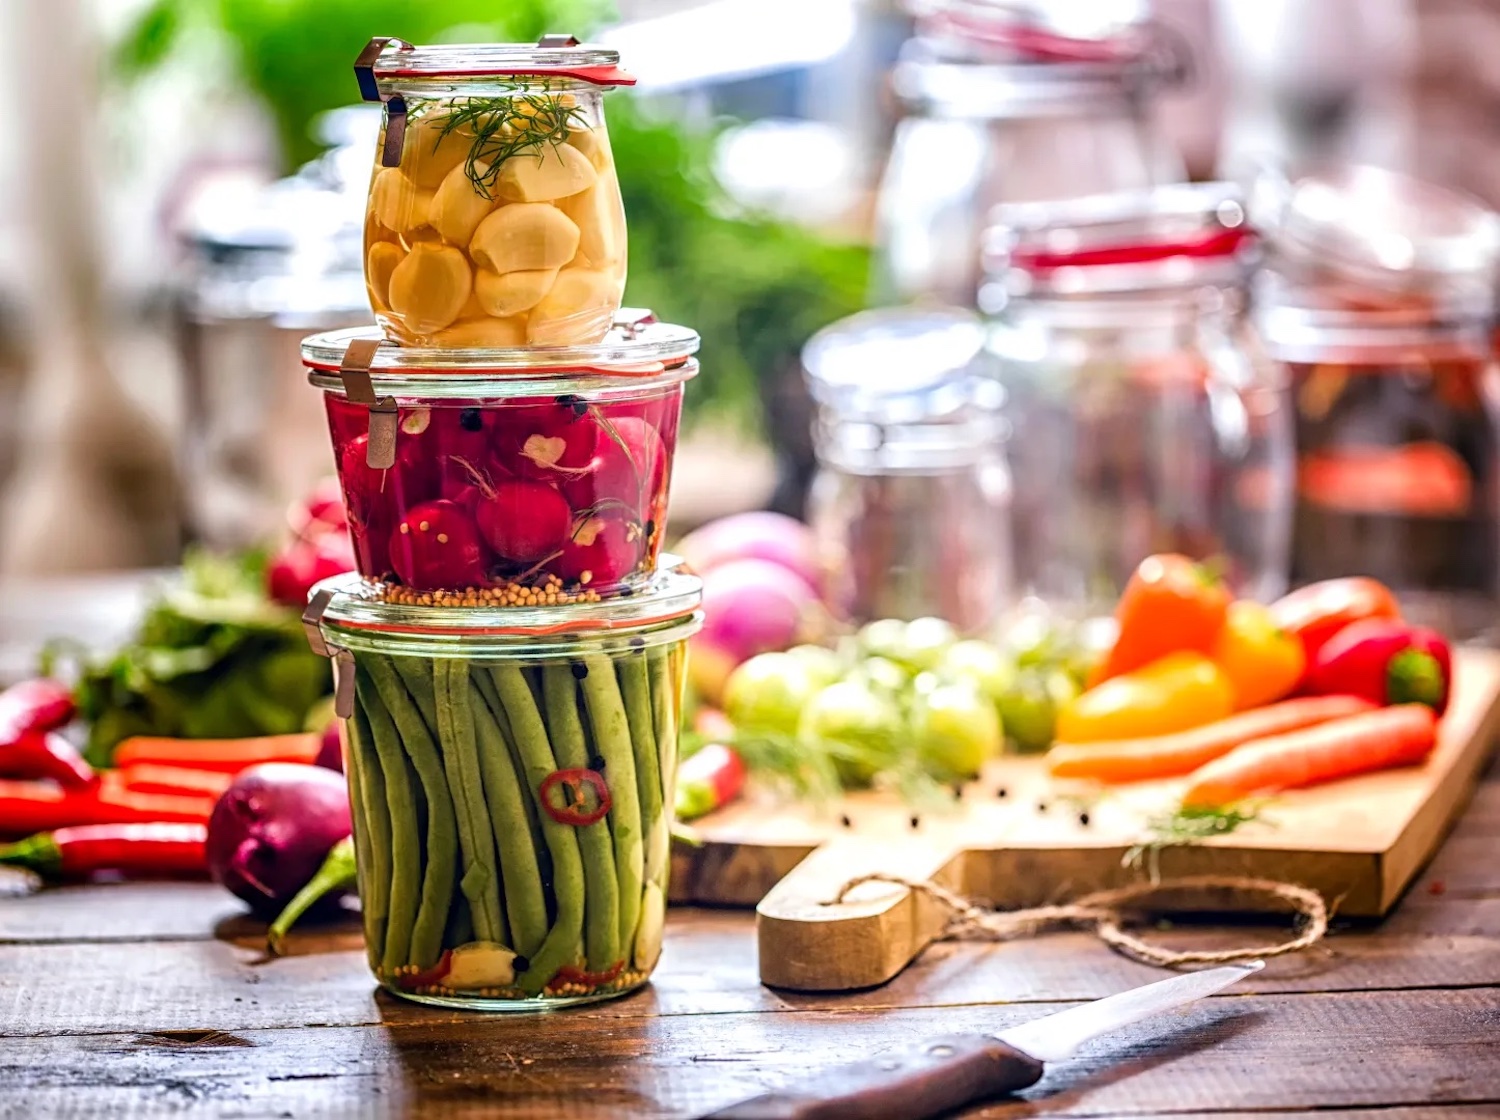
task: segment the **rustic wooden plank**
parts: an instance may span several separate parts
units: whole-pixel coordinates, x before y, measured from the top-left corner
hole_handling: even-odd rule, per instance
[[[245,1031],[203,1040],[174,1040],[138,1034],[10,1040],[0,1051],[0,1081],[8,1090],[5,1108],[15,1115],[130,1116],[181,1108],[203,1116],[319,1116],[388,1113],[415,1117],[496,1114],[514,1118],[690,1116],[745,1095],[804,1079],[810,1069],[901,1047],[923,1037],[960,1030],[998,1030],[1059,1006],[991,1006],[957,1015],[949,1009],[682,1016],[669,1023],[586,1010],[542,1018],[497,1016],[478,1021],[388,1023],[385,1027]],[[1144,1115],[1424,1105],[1431,1102],[1493,1106],[1500,1097],[1499,990],[1472,992],[1219,997],[1092,1044],[1079,1059],[1057,1065],[1026,1098],[975,1112],[974,1117]]]
[[[206,882],[117,882],[80,885],[53,886],[23,897],[5,899],[0,906],[0,942],[178,940],[251,933],[261,926],[248,919],[245,905],[220,886]]]
[[[433,1013],[374,993],[355,927],[336,931],[294,935],[288,957],[265,963],[257,935],[221,940],[163,941],[124,945],[78,942],[7,946],[0,950],[0,1035],[204,1028],[239,1030],[315,1024],[338,1025],[424,1021]],[[1111,953],[1087,932],[1062,933],[1010,944],[939,944],[889,985],[858,993],[802,994],[774,991],[759,984],[752,922],[744,913],[673,911],[662,964],[649,991],[608,1005],[599,1013],[614,1017],[673,1016],[704,1013],[949,1005],[1095,998],[1161,977],[1161,972]],[[1244,990],[1287,993],[1399,988],[1437,988],[1500,984],[1500,902],[1443,903],[1384,929],[1349,928],[1306,954],[1272,961],[1265,972],[1242,985]],[[1165,945],[1218,947],[1279,941],[1285,930],[1270,927],[1180,928],[1156,935]],[[1460,912],[1481,910],[1465,920]]]

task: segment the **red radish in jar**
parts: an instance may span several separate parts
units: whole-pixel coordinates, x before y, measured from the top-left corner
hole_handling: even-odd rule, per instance
[[[644,553],[645,541],[638,522],[619,516],[597,515],[585,519],[575,527],[572,536],[564,545],[554,571],[564,581],[590,587],[616,584],[635,568]]]
[[[485,549],[473,517],[458,503],[440,499],[419,504],[408,511],[390,537],[390,556],[395,572],[407,586],[422,590],[480,587],[488,582],[485,559]]]
[[[569,538],[573,516],[567,501],[553,487],[541,482],[513,478],[492,484],[476,483],[475,517],[481,536],[500,557],[513,562],[533,563],[557,551]]]
[[[545,481],[568,477],[588,467],[600,446],[601,436],[598,424],[583,401],[560,400],[554,403],[506,408],[499,415],[496,447],[500,461],[518,476]]]
[[[646,520],[654,516],[650,507],[662,489],[666,464],[665,446],[655,428],[643,420],[627,416],[617,420],[605,418],[598,452],[590,464],[587,472],[562,483],[563,491],[577,511],[610,502],[624,503],[631,514]]]

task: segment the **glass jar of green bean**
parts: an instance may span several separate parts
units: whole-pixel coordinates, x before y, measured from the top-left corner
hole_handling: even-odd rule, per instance
[[[597,1001],[627,992],[646,982],[660,954],[669,866],[669,844],[687,638],[701,625],[699,579],[665,566],[647,589],[615,601],[530,608],[417,607],[374,599],[355,573],[319,584],[309,609],[310,639],[336,663],[369,965],[385,989],[418,1002],[485,1010],[523,1009]]]

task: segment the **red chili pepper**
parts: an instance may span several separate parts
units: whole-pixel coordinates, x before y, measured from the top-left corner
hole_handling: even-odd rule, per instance
[[[206,824],[215,804],[213,798],[139,794],[126,789],[116,774],[108,772],[97,784],[86,789],[63,790],[49,782],[22,782],[0,781],[0,834],[23,836],[79,825],[145,823],[157,822]]]
[[[396,980],[399,987],[409,991],[415,991],[425,987],[439,985],[448,974],[451,968],[452,949],[444,951],[437,962],[430,968],[416,973],[398,976]]]
[[[622,959],[605,970],[594,972],[584,971],[572,965],[565,964],[559,968],[547,986],[549,990],[571,983],[591,987],[597,987],[614,981],[622,971],[626,962]]]
[[[49,779],[66,788],[84,788],[96,783],[98,776],[69,741],[57,732],[29,730],[7,740],[0,740],[0,777],[31,779]]]
[[[207,827],[202,824],[170,823],[88,825],[39,833],[0,849],[0,863],[24,866],[50,877],[78,878],[100,871],[113,871],[131,875],[205,873]]]
[[[596,771],[584,767],[554,771],[542,781],[539,792],[543,807],[552,819],[562,824],[574,826],[583,826],[595,823],[604,818],[611,809],[612,799],[605,777]],[[592,805],[588,794],[589,790],[593,791]]]
[[[676,814],[679,820],[691,820],[704,815],[735,799],[742,791],[746,774],[745,763],[736,750],[724,744],[710,742],[682,762],[677,775]]]
[[[1390,619],[1367,619],[1346,625],[1323,646],[1308,673],[1307,690],[1318,695],[1351,694],[1381,705],[1423,703],[1442,715],[1448,704],[1451,679],[1451,653],[1447,642],[1433,630]]]
[[[14,685],[0,693],[0,739],[10,739],[32,731],[42,732],[55,730],[65,726],[74,718],[76,710],[71,691],[62,683],[51,679],[39,678]]]

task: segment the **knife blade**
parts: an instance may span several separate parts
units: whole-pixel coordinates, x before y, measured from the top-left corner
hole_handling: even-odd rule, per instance
[[[1091,1039],[1213,994],[1265,967],[1260,960],[1181,975],[1065,1010],[995,1034],[963,1034],[928,1040],[919,1047],[822,1071],[796,1089],[764,1094],[704,1116],[704,1120],[927,1120],[977,1101],[1021,1090],[1041,1079],[1046,1063],[1066,1059]]]

